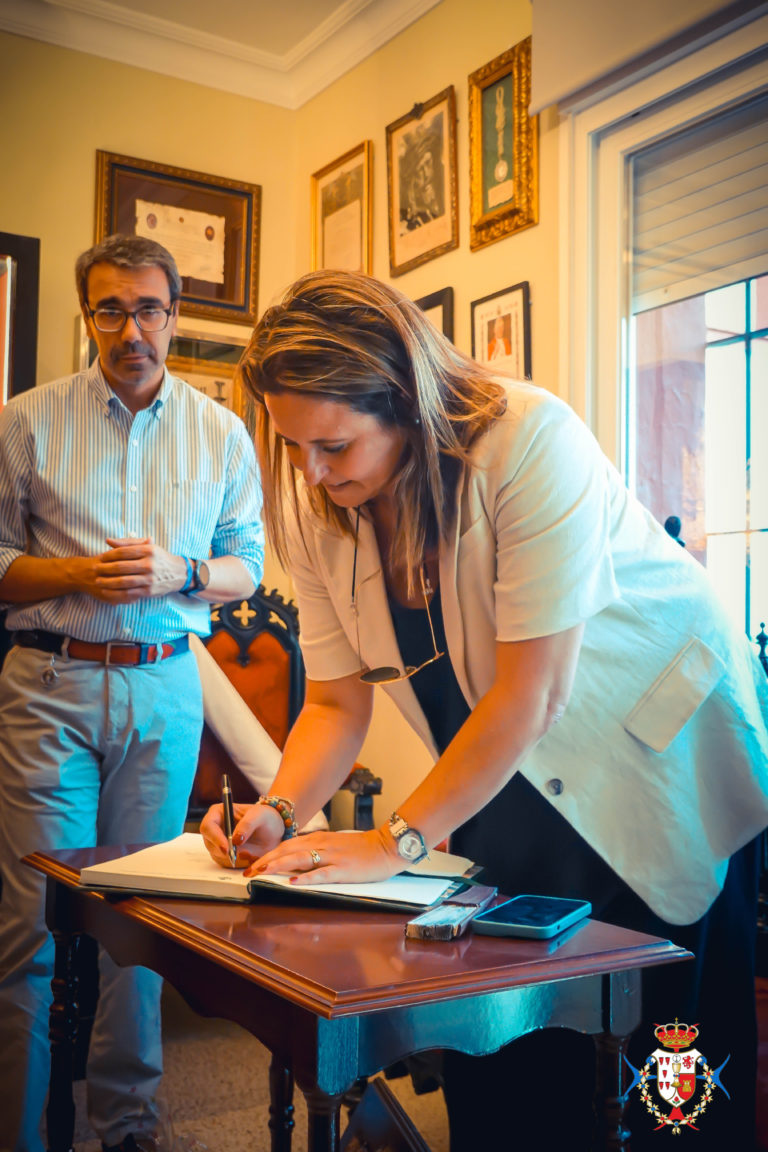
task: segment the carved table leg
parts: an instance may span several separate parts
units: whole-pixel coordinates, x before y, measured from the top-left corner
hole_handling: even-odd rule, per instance
[[[623,1097],[627,1076],[624,1056],[628,1047],[630,1036],[618,1036],[604,1033],[594,1036],[596,1051],[596,1076],[594,1108],[597,1119],[596,1147],[611,1152],[629,1152],[630,1130],[625,1121],[626,1101]]]
[[[271,1133],[271,1152],[291,1152],[292,1134],[295,1122],[293,1118],[294,1110],[292,1101],[294,1088],[292,1072],[273,1054],[270,1064],[269,1073],[270,1096],[269,1119],[268,1125]]]
[[[73,1139],[75,1114],[72,1077],[74,1048],[78,1024],[76,956],[80,938],[54,929],[55,963],[52,985],[53,998],[49,1020],[49,1036],[51,1043],[51,1069],[49,1098],[46,1115],[49,1152],[71,1152]]]
[[[340,1129],[339,1119],[342,1095],[332,1096],[315,1090],[305,1093],[308,1110],[308,1152],[339,1152]]]

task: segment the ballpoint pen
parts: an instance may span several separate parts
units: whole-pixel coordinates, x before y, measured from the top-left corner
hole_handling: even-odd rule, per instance
[[[228,774],[222,774],[222,799],[224,818],[224,828],[228,844],[228,852],[231,864],[234,869],[236,865],[237,851],[233,841],[233,832],[235,824],[232,796]]]

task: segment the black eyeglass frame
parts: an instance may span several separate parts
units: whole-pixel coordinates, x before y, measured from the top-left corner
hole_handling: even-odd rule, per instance
[[[406,665],[402,673],[399,669],[389,666],[383,666],[373,669],[364,669],[361,653],[359,631],[359,615],[357,603],[356,569],[358,546],[358,534],[360,511],[359,506],[356,511],[355,538],[351,595],[353,612],[355,617],[357,652],[360,669],[359,678],[361,682],[372,685],[386,685],[409,679],[429,665],[441,658],[445,653],[438,650],[429,604],[429,581],[425,574],[426,565],[422,563],[419,570],[420,580],[434,652],[432,656],[416,667]]]
[[[153,333],[164,331],[175,312],[176,301],[173,301],[168,308],[151,305],[143,305],[140,309],[128,310],[120,308],[100,308],[94,309],[86,304],[86,309],[89,315],[98,331],[108,333],[121,332],[129,318],[133,319],[140,331],[144,332]],[[166,313],[165,323],[159,328],[150,329],[144,328],[139,318],[140,313],[144,311],[154,311]],[[122,322],[118,327],[105,329],[100,327],[96,319],[97,313],[106,311],[122,314]]]

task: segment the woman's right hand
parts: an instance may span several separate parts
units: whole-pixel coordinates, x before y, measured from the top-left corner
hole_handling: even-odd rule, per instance
[[[273,807],[256,803],[251,805],[237,804],[233,805],[236,823],[233,833],[233,841],[237,849],[236,868],[244,868],[281,843],[285,829],[282,817]],[[209,808],[201,823],[200,830],[206,847],[213,859],[222,867],[231,868],[227,841],[224,829],[223,804],[215,804]]]

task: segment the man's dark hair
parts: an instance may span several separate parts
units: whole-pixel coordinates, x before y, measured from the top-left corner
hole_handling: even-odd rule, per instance
[[[108,237],[81,254],[76,261],[75,272],[78,295],[81,306],[87,304],[88,271],[97,263],[108,263],[123,268],[160,267],[165,273],[168,281],[171,304],[181,297],[182,284],[176,263],[170,252],[157,242],[144,237],[116,234]]]

